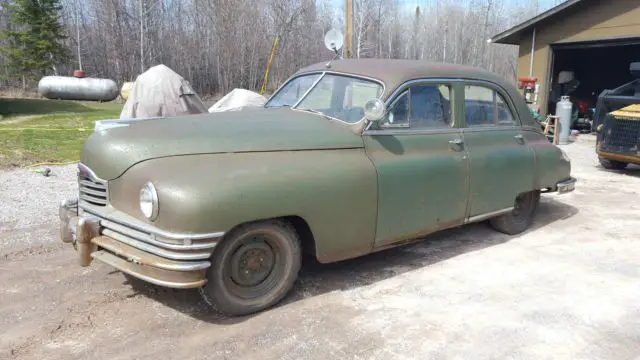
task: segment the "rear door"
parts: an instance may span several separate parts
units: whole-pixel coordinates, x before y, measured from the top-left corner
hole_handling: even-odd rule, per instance
[[[464,110],[465,126],[462,134],[470,157],[470,178],[469,211],[468,215],[471,219],[513,206],[517,194],[532,190],[534,182],[534,167],[535,161],[533,150],[528,146],[511,100],[501,88],[494,84],[482,82],[467,82],[464,87]]]
[[[375,244],[378,247],[418,236],[438,229],[463,223],[467,206],[468,160],[455,114],[453,85],[446,82],[417,81],[405,86],[393,97],[387,117],[376,124],[378,128],[365,131],[363,137],[367,153],[375,166],[378,176],[378,215]]]

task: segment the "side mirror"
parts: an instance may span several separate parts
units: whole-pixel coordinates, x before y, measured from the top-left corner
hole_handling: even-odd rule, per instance
[[[380,120],[384,117],[385,113],[385,105],[381,100],[376,98],[377,99],[372,99],[366,102],[364,108],[364,113],[366,118],[370,121],[375,122]]]

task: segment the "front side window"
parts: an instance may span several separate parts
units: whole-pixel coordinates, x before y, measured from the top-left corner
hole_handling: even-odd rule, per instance
[[[384,127],[408,127],[412,129],[422,129],[452,127],[452,122],[450,96],[450,87],[446,85],[432,84],[420,85],[411,87],[399,96],[391,105],[383,126]]]
[[[381,96],[383,88],[380,84],[374,81],[350,76],[334,74],[317,74],[299,76],[288,83],[269,100],[265,107],[293,106],[297,109],[319,113],[348,123],[356,123],[364,118],[364,106],[367,101]],[[306,77],[313,80],[308,84]],[[293,90],[299,88],[307,90],[303,91]],[[304,85],[298,85],[305,81]]]
[[[501,94],[490,88],[482,86],[468,85],[465,88],[465,118],[467,127],[494,126],[499,125],[504,126],[515,125],[516,121],[507,103]]]

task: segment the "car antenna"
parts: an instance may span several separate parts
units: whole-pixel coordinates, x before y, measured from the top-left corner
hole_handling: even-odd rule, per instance
[[[344,39],[343,35],[339,30],[335,29],[331,29],[325,34],[324,41],[325,47],[336,54],[334,56],[326,65],[325,64],[326,68],[330,68],[333,61],[340,57],[339,51],[342,47],[344,43]]]

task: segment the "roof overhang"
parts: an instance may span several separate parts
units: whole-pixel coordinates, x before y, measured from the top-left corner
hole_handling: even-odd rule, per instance
[[[560,14],[560,13],[577,5],[586,0],[568,0],[530,19],[494,36],[488,40],[489,43],[510,44],[519,46],[522,34],[531,30],[545,21]]]

